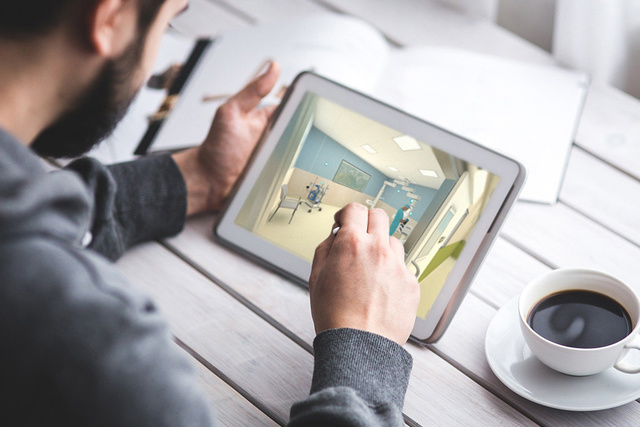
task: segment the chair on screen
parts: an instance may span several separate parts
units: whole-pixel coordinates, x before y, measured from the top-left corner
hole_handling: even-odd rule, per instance
[[[301,201],[302,196],[295,194],[288,194],[288,188],[287,184],[283,184],[281,190],[281,199],[276,209],[269,218],[268,221],[270,222],[271,220],[280,208],[292,209],[293,211],[290,218],[288,223],[290,224],[292,219],[296,212]]]

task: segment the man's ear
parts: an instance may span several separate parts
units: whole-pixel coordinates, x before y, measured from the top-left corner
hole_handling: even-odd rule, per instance
[[[114,57],[121,53],[129,44],[135,35],[137,24],[137,13],[136,6],[137,2],[124,0],[97,0],[88,17],[88,27],[90,44],[93,51],[99,55],[105,57]]]

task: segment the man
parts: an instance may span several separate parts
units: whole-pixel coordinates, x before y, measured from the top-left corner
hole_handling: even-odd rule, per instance
[[[391,223],[389,230],[389,236],[393,236],[393,235],[402,222],[404,224],[408,223],[407,212],[409,209],[409,205],[405,205],[398,209]]]
[[[219,208],[237,179],[273,109],[255,109],[261,99],[273,88],[279,72],[276,63],[219,109],[203,145],[174,155],[151,156],[133,162],[106,167],[91,159],[76,160],[67,170],[46,174],[35,153],[55,157],[78,157],[113,129],[151,69],[161,36],[171,19],[186,8],[188,0],[4,0],[0,8],[0,253],[0,423],[10,425],[198,426],[216,424],[190,364],[172,342],[168,328],[151,300],[128,285],[106,258],[115,259],[135,243],[177,233],[183,227],[185,216]],[[310,397],[292,407],[290,425],[403,425],[401,410],[411,367],[411,356],[401,347],[411,331],[419,295],[417,282],[404,265],[402,245],[388,235],[388,218],[384,212],[352,204],[336,214],[337,236],[330,235],[317,249],[310,280],[311,307],[316,330],[314,375]]]

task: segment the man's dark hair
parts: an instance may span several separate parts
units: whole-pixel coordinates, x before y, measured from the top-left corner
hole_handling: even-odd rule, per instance
[[[67,14],[74,11],[71,7],[86,11],[94,7],[98,0],[0,0],[0,37],[13,38],[26,38],[44,34],[56,27]],[[146,35],[147,29],[155,19],[161,7],[165,0],[131,0],[137,2],[139,12],[138,29],[142,35]]]

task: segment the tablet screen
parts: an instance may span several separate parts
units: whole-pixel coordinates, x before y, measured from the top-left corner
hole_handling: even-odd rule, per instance
[[[334,214],[348,203],[357,202],[367,207],[383,209],[389,216],[389,235],[398,239],[404,244],[406,263],[419,280],[422,294],[417,317],[425,319],[500,180],[498,176],[434,147],[432,143],[389,127],[308,91],[303,97],[234,220],[237,225],[310,263],[317,245],[327,237],[334,222]]]

